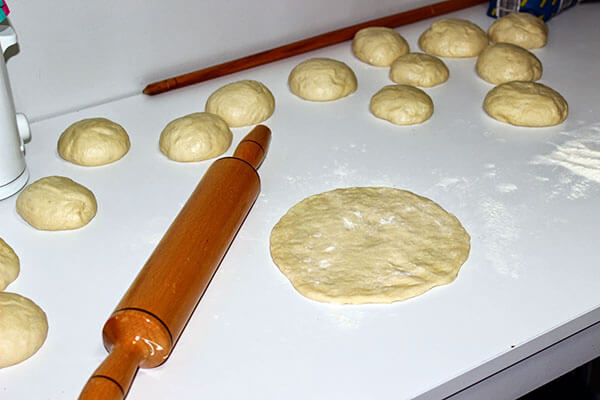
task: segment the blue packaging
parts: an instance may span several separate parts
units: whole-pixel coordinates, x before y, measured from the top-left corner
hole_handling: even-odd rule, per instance
[[[577,0],[490,0],[487,15],[496,18],[498,18],[512,12],[526,12],[534,15],[537,17],[547,21],[564,10],[573,6],[579,1]]]

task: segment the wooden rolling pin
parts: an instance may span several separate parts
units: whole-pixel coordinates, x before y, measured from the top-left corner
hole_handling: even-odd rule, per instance
[[[238,145],[232,157],[221,158],[212,164],[104,326],[103,333],[104,344],[109,354],[85,385],[79,399],[86,400],[110,400],[123,399],[126,395],[138,368],[153,368],[165,362],[225,254],[258,195],[260,190],[260,181],[257,171],[266,154],[271,135],[267,127],[258,125]]]

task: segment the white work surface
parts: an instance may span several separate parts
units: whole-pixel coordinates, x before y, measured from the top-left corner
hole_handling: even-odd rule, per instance
[[[600,58],[598,5],[580,5],[550,21],[549,45],[535,52],[545,66],[542,82],[559,91],[570,104],[569,118],[561,125],[548,128],[518,128],[497,122],[482,112],[482,100],[492,86],[478,78],[474,70],[475,59],[444,59],[451,72],[448,83],[426,90],[436,106],[432,119],[418,126],[399,127],[373,117],[368,110],[369,97],[389,82],[387,69],[368,66],[352,56],[349,42],[154,97],[139,95],[35,123],[32,128],[33,140],[26,146],[31,182],[47,175],[65,175],[93,190],[99,203],[98,215],[83,229],[60,232],[37,231],[25,223],[15,211],[16,196],[0,202],[0,234],[21,257],[21,275],[7,289],[31,298],[48,313],[49,338],[39,352],[26,362],[0,371],[1,399],[73,399],[106,355],[101,338],[102,326],[211,162],[183,164],[170,161],[158,151],[158,135],[167,122],[182,115],[203,110],[206,99],[219,86],[238,79],[256,79],[268,85],[276,99],[276,113],[264,123],[273,130],[272,146],[260,171],[263,190],[167,362],[156,369],[139,371],[130,392],[129,399],[298,399],[443,398],[452,395],[600,321],[600,274],[598,256],[600,229],[600,69],[595,65]],[[269,231],[288,208],[307,196],[340,187],[378,185],[405,189],[430,198],[458,217],[472,238],[471,254],[454,282],[409,300],[389,305],[331,305],[308,300],[297,293],[269,257]],[[87,168],[65,162],[55,152],[60,133],[77,119],[104,116],[122,124],[131,135],[132,149],[122,160],[107,166]],[[287,88],[287,74],[298,62],[318,55],[345,61],[357,74],[359,86],[357,93],[332,103],[309,103],[294,96]],[[452,15],[472,20],[486,30],[493,21],[481,5]],[[417,51],[417,37],[430,24],[430,20],[397,29]],[[236,128],[229,154],[250,128]],[[600,352],[597,348],[588,350],[591,357]]]

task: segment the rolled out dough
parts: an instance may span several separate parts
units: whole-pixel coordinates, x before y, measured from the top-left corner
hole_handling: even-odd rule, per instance
[[[272,259],[300,294],[311,299],[324,302],[360,304],[367,303],[389,303],[420,295],[435,286],[449,283],[455,279],[461,266],[467,258],[470,250],[470,238],[456,217],[448,213],[433,201],[404,190],[384,187],[360,187],[339,189],[311,196],[292,207],[279,221],[272,230],[270,243]]]

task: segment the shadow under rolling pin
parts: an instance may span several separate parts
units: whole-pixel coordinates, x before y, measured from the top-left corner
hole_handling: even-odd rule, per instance
[[[230,245],[260,192],[260,181],[257,170],[266,155],[271,135],[269,128],[259,124],[238,145],[233,156],[219,159],[211,165],[186,203],[104,326],[103,333],[104,344],[109,354],[87,382],[80,395],[79,400],[112,400],[123,399],[127,393],[138,368],[153,368],[165,362]]]

